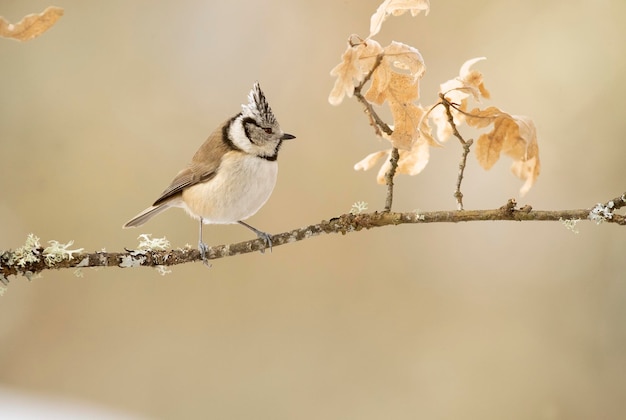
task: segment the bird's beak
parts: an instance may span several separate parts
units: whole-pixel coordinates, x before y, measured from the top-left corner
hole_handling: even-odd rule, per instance
[[[285,133],[279,138],[282,140],[288,140],[297,138],[295,136],[290,134]]]

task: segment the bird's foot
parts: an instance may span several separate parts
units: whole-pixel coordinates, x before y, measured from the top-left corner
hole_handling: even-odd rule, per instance
[[[203,242],[199,240],[198,246],[203,264],[207,266],[207,267],[211,267],[211,265],[206,257],[206,254],[208,250],[208,246]]]
[[[263,240],[264,240],[266,248],[261,250],[261,253],[265,253],[265,249],[269,248],[270,254],[272,251],[272,242],[271,237],[273,236],[265,232],[259,231],[257,229],[256,233],[259,238]]]
[[[265,232],[261,231],[246,223],[242,221],[238,221],[238,223],[247,228],[253,231],[260,239],[264,240],[265,244],[265,249],[261,249],[261,254],[262,252],[263,254],[268,247],[271,253],[272,251],[272,242],[271,237],[273,236]]]

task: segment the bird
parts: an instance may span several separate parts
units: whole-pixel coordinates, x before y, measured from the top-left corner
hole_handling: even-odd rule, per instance
[[[275,186],[278,168],[277,157],[283,141],[294,139],[294,135],[283,132],[257,80],[248,94],[248,104],[242,104],[240,112],[224,122],[213,131],[192,157],[191,162],[179,172],[152,205],[141,212],[124,224],[123,228],[139,227],[153,217],[173,207],[183,208],[188,215],[199,221],[199,239],[198,246],[203,263],[208,265],[206,255],[208,248],[202,238],[203,224],[239,224],[251,230],[265,242],[265,248],[272,248],[271,235],[255,228],[244,221],[256,213],[268,200]]]

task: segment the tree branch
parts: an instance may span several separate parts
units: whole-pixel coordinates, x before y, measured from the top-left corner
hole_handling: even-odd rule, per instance
[[[447,223],[486,221],[573,221],[591,220],[597,223],[603,222],[626,226],[626,216],[614,212],[619,209],[626,206],[626,194],[590,209],[550,211],[537,211],[528,206],[517,208],[516,200],[509,200],[505,206],[492,210],[437,211],[420,213],[414,212],[381,212],[354,214],[346,214],[315,224],[271,236],[273,248],[325,234],[338,233],[345,234],[362,230],[403,224]],[[43,256],[43,247],[31,251],[32,261],[16,261],[13,252],[9,251],[0,254],[0,281],[6,285],[10,275],[22,275],[30,277],[39,272],[50,269],[93,267],[114,267],[126,268],[143,266],[148,267],[170,266],[202,260],[198,250],[188,248],[168,251],[128,250],[124,252],[109,252],[79,253],[61,261],[48,264]],[[233,244],[213,246],[208,249],[207,259],[216,259],[265,250],[265,241],[258,239]]]

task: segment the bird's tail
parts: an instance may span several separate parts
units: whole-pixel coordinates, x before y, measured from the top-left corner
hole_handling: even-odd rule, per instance
[[[167,202],[160,204],[156,206],[152,206],[144,210],[123,225],[123,228],[128,228],[141,226],[153,217],[163,212],[171,207],[171,203]]]

